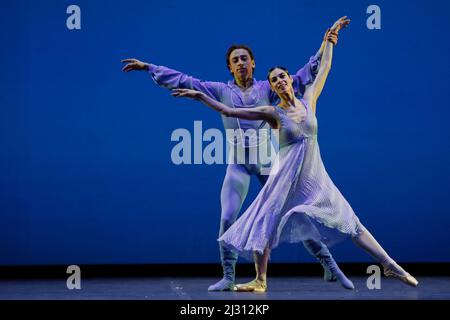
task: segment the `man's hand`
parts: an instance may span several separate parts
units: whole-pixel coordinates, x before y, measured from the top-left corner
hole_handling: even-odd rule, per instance
[[[329,29],[328,29],[326,33],[325,32],[324,40],[330,41],[333,45],[337,45],[338,39],[338,33]]]
[[[126,72],[133,71],[145,70],[148,71],[149,69],[149,64],[136,59],[125,59],[120,62],[127,64],[122,68],[122,71]]]

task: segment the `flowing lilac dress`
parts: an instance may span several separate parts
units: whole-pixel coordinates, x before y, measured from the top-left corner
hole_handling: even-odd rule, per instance
[[[278,168],[274,167],[273,171],[268,180],[254,201],[242,215],[218,240],[228,247],[235,250],[241,255],[250,260],[253,256],[253,251],[263,252],[266,247],[274,248],[281,242],[298,242],[309,239],[321,240],[330,246],[348,236],[355,236],[365,230],[349,204],[329,177],[323,165],[317,140],[317,119],[313,110],[306,101],[301,100],[306,107],[307,115],[305,119],[299,123],[294,122],[287,114],[285,110],[279,107],[275,107],[281,124],[279,132],[279,139],[280,147]]]

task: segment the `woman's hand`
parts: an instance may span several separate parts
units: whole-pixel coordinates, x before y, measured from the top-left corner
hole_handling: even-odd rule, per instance
[[[337,20],[330,29],[330,32],[334,32],[337,33],[341,30],[340,29],[347,27],[347,26],[350,22],[350,19],[347,19],[347,16],[344,16]]]
[[[337,20],[330,29],[327,30],[324,37],[324,41],[328,41],[332,43],[334,45],[336,45],[338,41],[338,34],[340,30],[341,29],[346,27],[350,23],[350,19],[349,19],[345,16]]]
[[[199,91],[195,90],[187,89],[174,89],[171,94],[172,96],[177,97],[184,97],[198,100],[202,97],[203,93]]]

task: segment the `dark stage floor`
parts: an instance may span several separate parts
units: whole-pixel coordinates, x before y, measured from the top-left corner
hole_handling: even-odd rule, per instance
[[[366,285],[367,277],[351,277],[357,290],[352,291],[343,289],[338,283],[328,283],[317,277],[276,277],[270,278],[268,284],[270,290],[266,293],[208,292],[206,288],[218,278],[170,277],[148,277],[128,278],[94,278],[82,279],[80,290],[69,290],[66,286],[66,279],[16,279],[0,279],[0,300],[446,300],[450,299],[450,277],[418,277],[419,287],[415,288],[410,287],[395,279],[381,278],[381,289],[369,290]],[[252,278],[238,278],[238,282],[246,282]]]

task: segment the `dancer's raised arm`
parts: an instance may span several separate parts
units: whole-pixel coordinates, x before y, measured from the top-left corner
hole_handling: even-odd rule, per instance
[[[317,76],[313,83],[308,87],[306,89],[304,97],[312,107],[315,113],[317,99],[321,93],[331,68],[333,52],[333,47],[335,43],[328,37],[326,41],[323,46],[323,53],[321,62]],[[331,29],[329,33],[338,34],[341,28],[345,28],[349,24],[350,20],[345,16],[335,22]]]
[[[172,91],[172,96],[179,97],[184,97],[194,99],[202,102],[211,108],[215,110],[228,117],[232,117],[250,120],[262,120],[267,121],[272,128],[278,128],[279,126],[278,115],[273,106],[263,106],[248,108],[236,108],[230,107],[211,98],[207,95],[202,92],[194,90],[184,89],[176,89]]]
[[[336,44],[338,40],[338,34],[329,30],[327,30],[320,47],[316,54],[311,57],[307,63],[294,74],[292,75],[294,91],[299,94],[303,94],[305,91],[305,87],[313,83],[317,75],[318,71],[321,61],[326,41],[330,41]],[[271,100],[272,102],[277,100],[276,94],[272,93]]]

